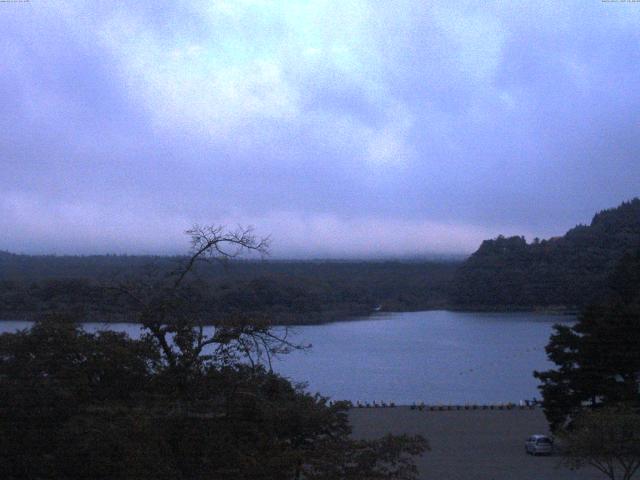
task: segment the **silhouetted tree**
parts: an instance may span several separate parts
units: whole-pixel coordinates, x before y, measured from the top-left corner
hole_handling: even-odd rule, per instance
[[[114,285],[113,289],[133,299],[144,333],[139,341],[111,332],[87,333],[70,320],[55,318],[38,322],[31,330],[0,335],[0,476],[4,478],[217,479],[411,479],[417,476],[413,458],[428,447],[423,437],[391,436],[371,441],[351,439],[346,402],[329,403],[326,398],[308,393],[271,371],[270,357],[300,347],[286,340],[286,330],[275,330],[267,320],[240,316],[212,319],[193,269],[203,259],[226,259],[250,249],[265,254],[267,242],[242,229],[230,233],[221,228],[195,228],[190,231],[193,250],[184,265],[158,278],[151,277],[144,283],[138,279]]]
[[[551,370],[533,373],[542,382],[541,389],[545,413],[553,429],[563,427],[584,410],[623,403],[640,404],[640,306],[640,279],[636,273],[640,268],[640,254],[624,256],[611,280],[613,294],[607,303],[591,306],[583,310],[576,324],[570,327],[557,325],[546,349],[549,358],[557,367]]]
[[[557,325],[546,349],[549,359],[558,366],[552,370],[533,373],[542,383],[540,388],[543,398],[543,408],[553,430],[563,426],[584,409],[630,401],[635,402],[640,401],[640,345],[637,340],[640,336],[640,313],[637,306],[617,305],[589,307],[582,313],[578,322],[573,327]]]

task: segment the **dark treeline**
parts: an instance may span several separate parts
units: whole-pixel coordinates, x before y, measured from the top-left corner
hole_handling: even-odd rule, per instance
[[[197,266],[191,287],[197,290],[212,315],[267,315],[276,323],[289,324],[316,323],[369,314],[379,306],[382,311],[406,311],[441,308],[484,309],[517,309],[554,308],[574,310],[602,300],[611,293],[607,280],[623,256],[640,245],[640,199],[634,199],[615,208],[597,213],[589,226],[580,225],[568,231],[564,236],[527,243],[524,237],[501,237],[484,241],[476,252],[465,261],[230,261],[226,263],[202,263]],[[114,286],[170,274],[185,258],[181,257],[123,256],[28,256],[0,252],[0,318],[33,318],[40,314],[55,311],[70,311],[88,320],[105,321],[127,321],[132,313],[130,299]]]
[[[484,241],[480,247],[458,270],[451,289],[451,300],[453,304],[468,308],[524,308],[557,306],[573,309],[601,301],[611,294],[608,279],[623,256],[640,245],[640,199],[636,198],[613,209],[603,211],[595,215],[589,226],[580,225],[570,230],[564,236],[541,241],[537,239],[528,244],[523,237],[498,238]]]
[[[458,263],[452,261],[378,262],[300,261],[231,261],[224,264],[216,262],[199,264],[191,284],[205,300],[211,315],[259,314],[268,316],[278,323],[314,323],[368,314],[378,307],[387,311],[406,311],[444,307],[447,303],[449,285]],[[131,308],[130,299],[114,286],[124,283],[170,274],[185,258],[177,257],[106,256],[31,256],[0,253],[0,318],[32,318],[40,314],[53,311],[70,310],[86,319],[101,321],[125,321],[130,318]]]
[[[352,439],[348,416],[349,403],[311,394],[271,370],[271,357],[307,347],[287,341],[286,329],[276,329],[257,318],[210,318],[208,300],[194,269],[199,258],[225,256],[222,246],[238,247],[243,251],[266,252],[266,242],[246,230],[229,231],[212,227],[191,229],[193,253],[166,275],[131,277],[116,284],[137,302],[130,315],[143,327],[139,340],[111,331],[88,333],[68,314],[43,315],[31,328],[0,336],[0,478],[10,480],[38,479],[205,480],[247,479],[320,480],[415,480],[418,474],[414,458],[429,447],[422,436],[389,435],[376,439]],[[206,333],[202,323],[214,320]]]

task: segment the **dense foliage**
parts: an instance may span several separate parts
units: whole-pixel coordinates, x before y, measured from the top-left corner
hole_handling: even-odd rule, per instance
[[[422,437],[390,436],[370,441],[351,439],[345,402],[331,403],[319,395],[313,396],[270,371],[270,356],[297,348],[266,321],[242,316],[213,318],[196,281],[189,281],[199,260],[232,248],[262,251],[267,247],[247,230],[227,232],[220,228],[194,228],[191,232],[193,251],[183,265],[163,276],[114,284],[113,288],[130,299],[133,313],[144,329],[140,341],[114,332],[87,333],[64,315],[40,321],[29,330],[0,336],[0,477],[9,479],[40,478],[73,479],[310,479],[414,479],[417,472],[412,457],[425,451],[426,443]],[[203,324],[212,325],[205,334]]]
[[[451,262],[330,262],[232,261],[225,264],[216,263],[199,264],[191,283],[205,301],[212,316],[244,314],[267,315],[278,323],[314,323],[352,316],[369,314],[376,306],[389,311],[416,310],[441,307],[446,304],[448,285],[458,264]],[[114,280],[143,281],[172,272],[185,259],[178,257],[136,257],[114,256],[76,257],[33,257],[0,253],[0,318],[29,318],[44,313],[64,309],[83,314],[83,318],[103,321],[132,319],[134,315],[131,299],[120,291],[108,288]]]
[[[563,432],[562,436],[564,445],[564,462],[572,468],[580,468],[584,466],[590,466],[597,469],[610,480],[631,480],[640,467],[640,415],[637,410],[627,406],[619,405],[598,410],[585,412],[578,417],[572,430]]]
[[[595,215],[590,226],[578,226],[567,232],[564,236],[541,241],[536,239],[530,244],[522,237],[499,238],[484,241],[480,247],[458,270],[452,285],[451,300],[453,304],[470,308],[528,308],[542,306],[582,307],[605,299],[609,294],[608,278],[622,257],[640,244],[640,199],[636,198],[613,209],[603,211]]]
[[[65,319],[50,319],[38,323],[29,331],[0,335],[0,477],[6,479],[45,478],[68,479],[230,479],[293,479],[303,475],[306,479],[413,478],[415,470],[410,456],[424,451],[424,441],[418,437],[390,436],[371,442],[350,439],[346,403],[329,404],[325,398],[311,395],[261,367],[209,361],[187,371],[169,367],[149,337],[138,341],[114,332],[87,333]]]
[[[535,376],[542,381],[543,408],[553,430],[568,425],[585,410],[621,404],[640,406],[640,249],[636,253],[625,255],[614,272],[610,284],[611,295],[606,302],[585,308],[579,317],[579,321],[573,326],[557,325],[546,349],[550,360],[556,364],[557,368],[543,372],[536,372]]]

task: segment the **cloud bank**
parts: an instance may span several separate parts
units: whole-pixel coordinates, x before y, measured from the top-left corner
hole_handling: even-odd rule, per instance
[[[274,256],[382,256],[472,252],[483,238],[515,233],[541,237],[560,234],[578,222],[588,222],[593,212],[637,195],[640,182],[640,94],[635,87],[640,79],[640,4],[581,2],[470,2],[283,0],[202,1],[182,2],[153,1],[128,3],[65,1],[0,4],[0,72],[0,230],[0,249],[32,253],[175,253],[187,246],[181,232],[193,224],[253,224],[258,232],[274,237]]]

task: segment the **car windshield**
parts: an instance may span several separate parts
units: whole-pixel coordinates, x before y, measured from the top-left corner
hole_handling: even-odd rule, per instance
[[[552,443],[550,439],[546,438],[541,438],[537,440],[537,444],[550,444]]]

